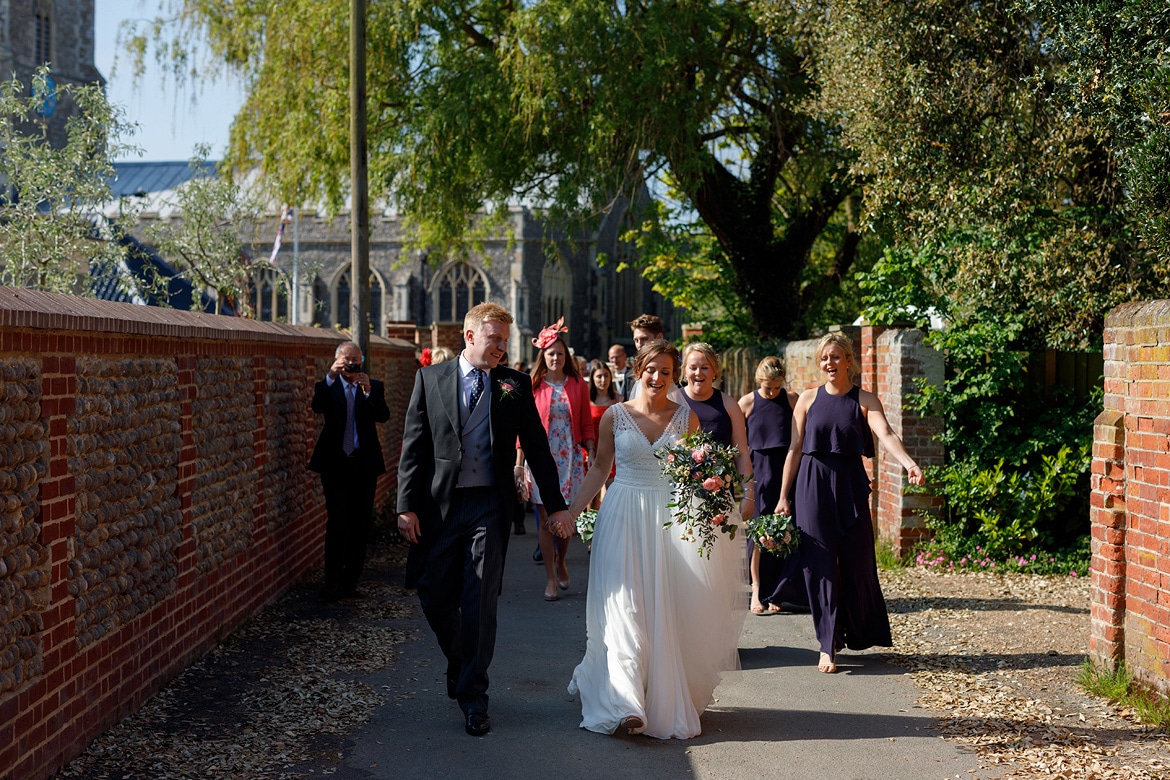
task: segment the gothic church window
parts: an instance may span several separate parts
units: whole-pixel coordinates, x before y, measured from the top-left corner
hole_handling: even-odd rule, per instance
[[[563,316],[567,317],[569,306],[572,296],[572,274],[563,261],[558,259],[545,266],[542,282],[542,322],[546,325],[554,322],[559,318]]]
[[[249,280],[249,303],[255,319],[264,321],[288,322],[289,289],[284,278],[273,268],[257,268],[251,274]]]
[[[348,328],[350,323],[351,296],[355,293],[352,288],[350,271],[347,269],[335,279],[330,310],[332,314],[332,326],[337,327]],[[379,274],[371,268],[370,275],[370,306],[368,317],[374,333],[384,333],[385,322],[383,317],[384,283]]]
[[[34,44],[35,48],[35,58],[37,66],[50,62],[52,58],[52,4],[46,0],[42,0],[38,5],[35,14]]]
[[[433,282],[432,293],[436,316],[435,322],[461,322],[467,313],[473,306],[486,302],[488,285],[486,275],[479,269],[466,262],[454,262],[443,269]]]

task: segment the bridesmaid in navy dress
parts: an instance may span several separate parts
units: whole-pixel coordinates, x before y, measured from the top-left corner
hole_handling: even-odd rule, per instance
[[[801,393],[793,415],[793,433],[776,511],[785,514],[795,505],[795,520],[802,533],[800,555],[808,597],[820,649],[819,670],[828,673],[836,672],[835,651],[844,647],[856,650],[892,644],[888,617],[877,574],[869,501],[869,478],[861,457],[874,457],[873,436],[877,437],[886,453],[907,469],[911,484],[923,484],[923,473],[890,428],[878,397],[854,385],[849,372],[854,364],[851,342],[839,333],[830,333],[821,340],[817,352],[819,366],[827,380],[824,385]],[[796,491],[794,502],[789,500],[794,486]]]
[[[759,363],[755,373],[758,389],[740,398],[738,404],[746,419],[747,439],[750,449],[760,513],[765,513],[777,504],[780,496],[783,468],[790,444],[792,414],[799,395],[785,387],[785,373],[780,357],[768,356]],[[802,576],[795,570],[799,557],[780,558],[772,554],[762,555],[760,549],[749,541],[751,584],[751,612],[756,615],[780,613],[782,600],[806,605]]]
[[[726,446],[734,446],[738,449],[737,470],[745,477],[752,473],[752,468],[744,415],[734,399],[713,386],[721,372],[720,361],[712,346],[702,342],[693,342],[685,347],[682,354],[682,371],[687,384],[683,389],[684,398],[699,420],[701,429]],[[743,501],[740,509],[743,517],[752,517],[754,512],[754,485],[750,481],[745,483]]]

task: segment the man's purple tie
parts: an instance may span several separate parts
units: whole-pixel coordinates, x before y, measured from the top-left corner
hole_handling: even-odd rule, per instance
[[[355,418],[354,414],[355,404],[355,385],[347,382],[345,386],[345,391],[347,406],[346,421],[343,436],[343,450],[347,456],[351,455],[355,449],[354,441],[355,435]]]

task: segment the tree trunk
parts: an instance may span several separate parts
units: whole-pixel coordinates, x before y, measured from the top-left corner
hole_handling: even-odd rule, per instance
[[[714,161],[691,198],[699,214],[723,248],[736,272],[736,289],[748,310],[758,339],[801,337],[804,306],[800,292],[800,281],[813,245],[838,207],[855,187],[844,178],[828,177],[805,211],[793,215],[779,237],[773,222],[771,201],[779,168],[760,175],[745,183]]]

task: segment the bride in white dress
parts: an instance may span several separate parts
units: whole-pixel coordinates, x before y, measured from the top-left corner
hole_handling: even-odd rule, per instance
[[[587,602],[587,650],[569,685],[570,694],[581,696],[582,728],[609,735],[620,729],[660,738],[689,738],[701,734],[700,718],[724,672],[739,668],[737,647],[748,605],[743,536],[734,541],[720,533],[708,559],[700,555],[695,542],[682,541],[678,527],[662,527],[670,517],[671,485],[663,477],[654,450],[700,426],[693,411],[666,398],[679,370],[679,353],[673,346],[660,340],[646,345],[634,361],[642,392],[631,402],[612,405],[602,417],[596,459],[570,511],[576,518],[600,488],[616,455],[617,474],[603,501],[596,520],[591,550]]]

